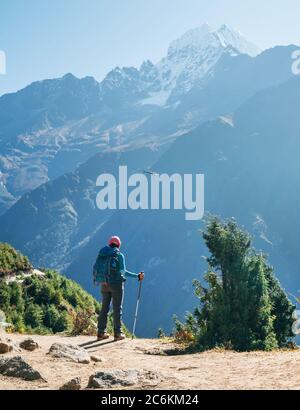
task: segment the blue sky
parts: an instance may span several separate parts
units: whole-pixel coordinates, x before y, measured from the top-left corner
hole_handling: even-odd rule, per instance
[[[107,72],[116,66],[139,66],[146,58],[156,62],[166,53],[169,43],[189,29],[199,26],[206,22],[215,28],[225,23],[237,28],[251,40],[262,48],[268,48],[278,44],[300,44],[300,0],[245,0],[241,2],[233,0],[79,0],[0,0],[0,49],[6,53],[7,61],[7,75],[0,75],[0,94],[17,90],[36,80],[58,77],[70,72],[80,77],[91,75],[100,81]]]

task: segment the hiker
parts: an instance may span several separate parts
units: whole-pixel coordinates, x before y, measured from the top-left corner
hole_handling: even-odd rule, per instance
[[[115,341],[119,341],[125,339],[125,335],[121,331],[122,308],[123,300],[125,277],[131,277],[138,278],[139,282],[144,279],[144,275],[143,271],[138,274],[126,270],[125,260],[124,256],[120,251],[121,241],[118,236],[112,236],[109,240],[108,245],[101,249],[93,269],[94,283],[96,285],[101,284],[102,302],[102,306],[98,321],[98,341],[108,339],[110,335],[106,331],[107,322],[111,301],[113,305],[114,339]]]

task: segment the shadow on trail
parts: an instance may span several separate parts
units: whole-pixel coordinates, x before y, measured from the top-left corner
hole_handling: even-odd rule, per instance
[[[116,343],[121,343],[119,342],[114,340],[110,340],[105,342],[96,343],[97,341],[92,344],[91,343],[87,344],[86,344],[83,346],[81,344],[81,347],[83,347],[86,349],[87,350],[95,348],[97,348],[111,344]]]
[[[98,342],[97,339],[95,340],[90,341],[77,345],[80,347],[84,347],[94,344]]]

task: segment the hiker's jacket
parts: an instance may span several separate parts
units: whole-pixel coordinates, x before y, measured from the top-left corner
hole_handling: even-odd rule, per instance
[[[100,250],[97,260],[94,266],[93,272],[94,278],[97,282],[102,283],[100,282],[116,283],[124,281],[126,277],[138,277],[138,274],[128,271],[126,268],[125,258],[118,248],[113,248],[109,246],[106,246]],[[99,271],[99,259],[104,256],[105,257],[117,257],[119,264],[117,272],[113,275],[107,275],[103,272]]]

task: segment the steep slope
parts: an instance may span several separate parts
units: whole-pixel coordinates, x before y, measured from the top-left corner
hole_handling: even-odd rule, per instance
[[[164,145],[156,147],[151,145],[134,150],[114,151],[94,155],[91,159],[83,164],[75,171],[64,175],[37,188],[30,193],[25,195],[10,209],[0,219],[1,232],[0,237],[11,243],[30,257],[36,266],[45,266],[62,270],[68,266],[77,255],[81,248],[111,215],[111,211],[100,211],[96,206],[96,196],[99,190],[96,186],[97,177],[102,173],[110,173],[117,174],[119,165],[127,165],[129,172],[140,171],[152,165],[166,148]],[[14,228],[12,229],[11,221],[14,221]]]
[[[76,133],[76,129],[84,118],[99,110],[99,84],[91,78],[80,80],[70,74],[60,79],[37,82],[16,93],[5,95],[0,98],[0,181],[2,188],[10,195],[9,200],[2,204],[5,210],[8,202],[14,202],[17,197],[45,182],[51,177],[67,171],[77,163],[80,157],[78,150],[85,145],[84,130],[81,131],[80,142]],[[59,155],[53,169],[58,168],[53,172],[49,168],[52,161]],[[64,164],[57,166],[62,159]],[[1,195],[0,201],[3,202],[3,195]],[[64,152],[63,147],[67,147]]]
[[[67,120],[76,120],[87,116],[99,110],[99,85],[93,78],[89,77],[80,80],[71,74],[67,74],[63,78],[52,80],[47,80],[34,83],[16,93],[8,94],[1,97],[0,102],[1,113],[0,115],[1,129],[0,140],[4,148],[17,141],[16,137],[22,133],[28,134],[44,127],[57,127],[64,124]],[[18,141],[30,146],[30,141],[24,137]],[[15,119],[8,114],[14,112]],[[17,124],[15,118],[19,118]]]
[[[19,272],[25,273],[32,270],[33,268],[29,261],[27,257],[23,255],[18,252],[12,247],[5,243],[0,243],[0,279],[9,276],[14,275]]]
[[[53,271],[38,272],[33,269],[26,257],[22,255],[9,245],[0,243],[0,309],[6,316],[6,320],[11,326],[11,330],[18,332],[30,332],[46,334],[62,332],[73,332],[80,335],[80,331],[84,334],[92,334],[96,332],[95,324],[96,318],[96,313],[99,312],[100,307],[99,303],[76,283],[64,277]],[[82,312],[84,311],[85,325],[80,330],[79,327],[77,321]]]

